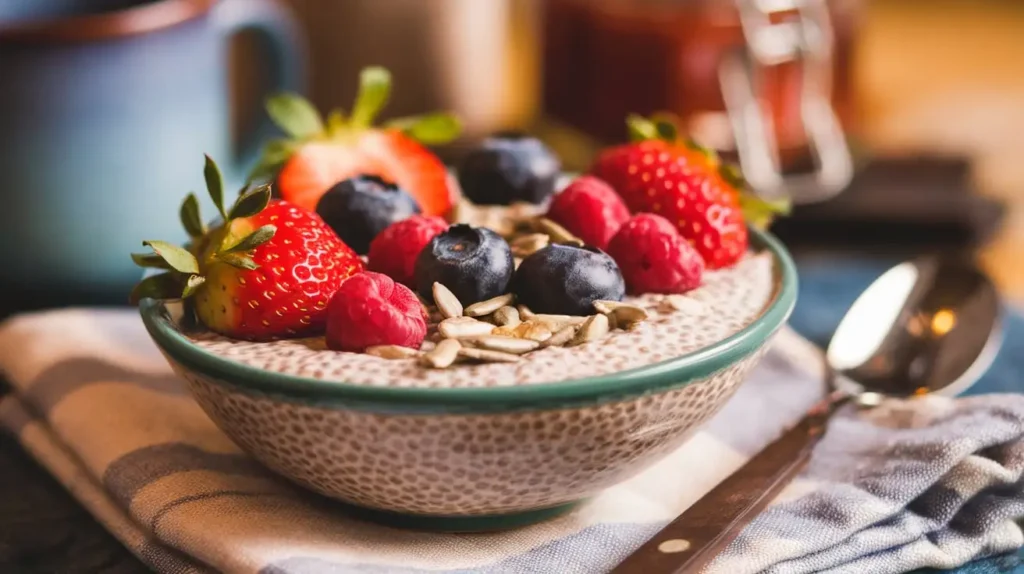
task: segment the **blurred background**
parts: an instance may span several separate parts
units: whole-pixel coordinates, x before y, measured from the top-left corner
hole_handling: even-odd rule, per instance
[[[519,128],[537,133],[559,153],[567,169],[586,169],[596,148],[625,139],[624,115],[668,110],[681,116],[694,136],[742,163],[753,185],[767,195],[793,193],[798,204],[792,216],[774,226],[808,272],[865,261],[880,262],[933,251],[961,250],[979,258],[1010,298],[1024,298],[1024,263],[1016,257],[1024,245],[1024,3],[1014,0],[264,0],[223,0],[218,22],[202,23],[214,0],[0,0],[0,182],[6,206],[0,213],[0,253],[9,263],[3,277],[7,309],[85,302],[122,303],[134,273],[126,254],[142,239],[177,227],[176,205],[189,189],[201,186],[201,152],[236,153],[239,174],[253,145],[266,135],[260,100],[271,88],[290,87],[306,92],[320,109],[351,105],[360,68],[382,64],[393,72],[396,87],[386,117],[453,109],[466,121],[463,139],[437,152],[453,161],[469,143],[498,129]],[[188,12],[183,24],[121,37],[55,27],[64,18],[107,15],[141,7],[159,7],[167,23]],[[225,31],[205,34],[203,25]]]

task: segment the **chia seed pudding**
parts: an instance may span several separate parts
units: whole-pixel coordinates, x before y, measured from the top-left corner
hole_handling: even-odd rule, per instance
[[[460,364],[445,370],[427,369],[415,359],[386,359],[371,355],[327,350],[323,337],[265,342],[250,342],[230,339],[207,331],[188,334],[197,345],[214,354],[260,369],[333,382],[383,387],[452,388],[491,387],[542,384],[616,373],[646,366],[691,353],[723,340],[747,327],[760,316],[776,296],[777,288],[773,258],[768,252],[750,253],[731,268],[706,272],[701,286],[685,295],[670,296],[653,294],[625,298],[624,302],[646,308],[650,318],[631,331],[615,330],[599,340],[575,347],[550,347],[531,352],[515,363]],[[435,343],[426,341],[421,350],[430,350]]]

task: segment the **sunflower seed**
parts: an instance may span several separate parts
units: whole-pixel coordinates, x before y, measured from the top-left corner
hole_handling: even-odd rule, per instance
[[[524,258],[547,246],[550,242],[550,237],[542,233],[532,233],[518,238],[512,241],[510,245],[513,256]]]
[[[573,339],[570,341],[569,346],[576,346],[596,340],[605,336],[609,332],[610,324],[607,316],[601,314],[597,314],[589,317],[580,327]]]
[[[485,335],[490,334],[495,327],[489,323],[466,317],[457,317],[444,320],[438,326],[439,332],[446,338],[458,338]]]
[[[536,321],[531,319],[519,325],[515,330],[516,337],[542,342],[552,336],[552,329],[545,323]]]
[[[619,328],[628,329],[631,325],[645,321],[649,317],[646,310],[637,306],[624,304],[614,308],[609,314],[610,318],[614,318],[614,322]]]
[[[674,294],[666,297],[662,302],[661,308],[666,310],[662,312],[683,311],[692,314],[703,314],[706,305],[702,302],[686,295]]]
[[[438,369],[443,369],[452,365],[455,361],[461,348],[459,341],[454,339],[445,339],[438,343],[436,347],[422,356],[421,361],[424,365]]]
[[[483,362],[516,362],[520,360],[520,356],[515,354],[484,349],[468,348],[462,347],[458,352],[460,356],[470,359]]]
[[[575,326],[569,325],[557,331],[549,338],[541,342],[541,347],[544,348],[554,346],[563,346],[573,339],[577,331],[577,327]]]
[[[492,316],[493,321],[496,325],[501,326],[515,327],[521,323],[518,310],[514,307],[510,306],[504,306],[495,311]]]
[[[533,318],[536,314],[526,306],[522,304],[516,306],[519,313],[520,318],[523,320],[527,320]]]
[[[392,360],[411,358],[420,355],[419,351],[406,347],[394,345],[380,345],[368,347],[364,353],[382,358]]]
[[[592,305],[598,313],[607,314],[612,312],[615,308],[628,304],[620,301],[606,300],[593,300]]]
[[[514,269],[518,269],[523,260],[523,259],[518,257],[514,257],[513,259],[514,263]]]
[[[608,312],[610,313],[603,313],[603,315],[607,317],[609,322],[609,330],[615,330],[620,328],[619,321],[614,313]],[[624,325],[620,326],[624,328]]]
[[[490,314],[499,309],[512,303],[514,298],[512,294],[505,294],[490,299],[472,304],[464,310],[464,315],[472,317],[478,317]]]
[[[491,331],[491,335],[499,336],[512,337],[517,337],[517,335],[514,327],[508,326],[501,326],[495,328]]]
[[[586,321],[587,317],[585,316],[557,315],[555,314],[537,314],[530,319],[541,322],[548,326],[551,331],[556,331],[567,325],[579,325]]]
[[[523,354],[536,349],[540,346],[539,342],[528,339],[524,339],[512,337],[489,335],[462,339],[461,341],[475,347],[479,348],[516,354]]]
[[[579,238],[574,235],[562,226],[549,219],[541,217],[537,221],[537,225],[540,231],[548,235],[552,243],[564,243],[580,241]]]
[[[450,318],[461,317],[463,314],[463,307],[459,300],[446,286],[438,282],[434,282],[432,288],[432,293],[437,307],[443,317],[447,319]]]

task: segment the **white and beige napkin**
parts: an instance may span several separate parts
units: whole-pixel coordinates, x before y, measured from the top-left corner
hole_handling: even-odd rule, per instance
[[[783,331],[768,356],[729,404],[685,445],[654,466],[561,517],[513,531],[463,535],[402,531],[349,518],[332,502],[299,489],[262,468],[223,435],[192,400],[148,338],[134,311],[72,310],[21,316],[0,326],[0,369],[15,391],[0,400],[0,422],[120,540],[155,570],[168,573],[211,572],[282,574],[457,572],[527,572],[590,573],[608,570],[794,422],[823,394],[821,357],[814,348],[790,331]],[[1004,395],[954,400],[937,398],[891,403],[866,414],[849,409],[834,422],[806,472],[708,569],[714,573],[777,572],[900,572],[924,566],[953,567],[975,558],[1010,551],[1024,542],[1015,520],[1024,516],[1020,477],[1024,464],[1024,396]]]

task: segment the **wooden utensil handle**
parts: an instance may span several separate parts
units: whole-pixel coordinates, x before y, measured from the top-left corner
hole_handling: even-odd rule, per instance
[[[697,573],[726,547],[753,518],[757,516],[806,465],[813,449],[824,432],[828,417],[845,398],[835,394],[818,405],[799,423],[755,456],[642,546],[611,572],[615,574],[672,574]]]

